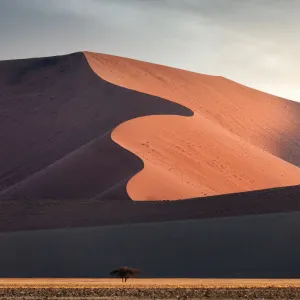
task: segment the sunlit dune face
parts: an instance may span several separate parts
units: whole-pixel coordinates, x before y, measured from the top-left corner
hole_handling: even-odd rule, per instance
[[[272,186],[291,185],[299,183],[300,170],[236,136],[198,114],[190,118],[175,116],[156,116],[144,117],[128,121],[116,128],[112,135],[112,139],[141,158],[144,163],[144,169],[128,182],[127,191],[131,198],[135,200],[155,200],[159,199],[174,200],[254,190],[267,188]]]
[[[300,104],[278,98],[243,86],[221,77],[208,76],[141,62],[122,58],[86,53],[86,57],[92,68],[100,77],[114,84],[167,99],[185,106],[195,112],[193,117],[165,116],[149,116],[130,120],[118,126],[112,133],[113,140],[142,159],[145,167],[128,182],[127,191],[130,197],[135,200],[155,200],[162,199],[175,200],[283,186],[300,184],[300,142]]]

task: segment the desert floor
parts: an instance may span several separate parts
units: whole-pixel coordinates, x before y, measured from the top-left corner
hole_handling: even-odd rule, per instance
[[[126,283],[121,283],[120,279],[77,279],[0,279],[0,299],[91,299],[112,299],[116,300],[123,299],[223,299],[300,299],[300,279],[172,279],[132,279]]]
[[[0,278],[0,288],[9,287],[25,287],[32,288],[36,287],[47,288],[75,288],[79,287],[94,288],[126,287],[129,288],[138,287],[145,288],[176,287],[180,288],[182,287],[195,288],[199,287],[204,288],[229,288],[250,287],[255,288],[274,287],[295,287],[300,288],[300,279],[218,279],[210,278],[212,279],[176,278],[155,278],[139,279],[141,278],[129,279],[126,283],[122,283],[120,279],[100,278],[102,279],[72,278],[32,278],[26,279],[20,278],[11,278],[7,279]]]

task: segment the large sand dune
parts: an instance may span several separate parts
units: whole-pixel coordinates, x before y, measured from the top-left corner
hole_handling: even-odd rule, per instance
[[[204,276],[237,277],[299,277],[299,229],[300,193],[300,104],[262,93],[223,78],[203,75],[118,57],[88,53],[77,53],[70,55],[46,58],[0,62],[0,276],[39,277],[107,276],[108,271],[118,265],[131,264],[143,270],[143,276],[162,277],[200,277]],[[152,201],[161,199],[178,200],[183,201]],[[119,251],[120,242],[124,247],[124,251]]]
[[[91,53],[76,53],[70,55],[35,59],[0,62],[0,172],[1,230],[18,230],[23,227],[29,229],[109,224],[127,222],[159,221],[165,218],[172,220],[221,216],[230,210],[229,215],[297,210],[298,187],[288,187],[300,184],[300,129],[300,104],[256,91],[221,77],[209,76],[123,58]],[[165,211],[161,206],[151,206],[148,201],[164,199],[172,200],[204,197],[214,195],[225,195],[215,202],[210,198],[183,201],[183,207],[170,205]],[[261,190],[259,197],[251,192],[244,197],[250,200],[241,206],[228,194]],[[293,196],[288,192],[274,192],[274,207],[269,207],[269,192],[263,190],[277,187],[287,187],[284,191],[292,191]],[[137,203],[130,199],[146,201]]]
[[[144,117],[121,124],[112,134],[112,139],[144,160],[144,169],[128,182],[127,191],[131,198],[137,200],[180,199],[261,189],[296,184],[300,183],[300,147],[300,104],[263,93],[238,84],[221,77],[209,76],[123,58],[91,53],[85,53],[92,68],[100,77],[120,86],[162,97],[187,107],[195,113],[192,118],[166,116]]]

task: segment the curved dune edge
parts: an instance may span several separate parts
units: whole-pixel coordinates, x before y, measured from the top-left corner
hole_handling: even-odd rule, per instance
[[[3,143],[0,149],[0,202],[15,200],[32,204],[41,199],[46,200],[94,199],[100,197],[107,201],[121,199],[125,202],[131,200],[126,191],[127,181],[143,168],[142,160],[117,144],[111,138],[111,131],[120,124],[135,117],[160,114],[169,114],[185,116],[192,116],[192,111],[173,102],[118,86],[104,80],[92,71],[83,52],[67,55],[0,62],[0,70],[1,110],[5,111],[5,117],[0,118],[0,133]]]
[[[299,184],[300,169],[274,156],[215,126],[199,115],[188,117],[164,116],[146,116],[124,122],[113,131],[111,137],[118,144],[140,157],[144,163],[144,169],[135,175],[127,184],[127,191],[132,200],[177,200],[257,190],[281,186],[295,185]],[[202,140],[209,141],[207,145]],[[202,127],[200,133],[198,127]]]
[[[162,97],[191,109],[195,115],[189,118],[169,115],[159,116],[149,116],[133,119],[119,125],[112,133],[111,137],[117,143],[142,159],[144,163],[144,169],[133,177],[127,184],[127,191],[132,200],[175,200],[264,189],[269,188],[296,185],[300,183],[300,169],[282,159],[284,155],[278,151],[274,138],[281,128],[274,128],[274,119],[281,118],[286,124],[285,131],[289,126],[290,111],[286,112],[283,108],[296,108],[296,115],[300,114],[300,106],[294,103],[244,87],[220,77],[208,76],[122,58],[92,53],[85,53],[87,59],[94,72],[103,79],[130,89],[157,96]],[[196,86],[183,95],[178,89],[183,85],[176,85],[176,79],[179,73],[189,77],[196,77]],[[268,116],[258,116],[257,112],[250,105],[254,103],[273,109],[274,116],[264,121]],[[226,94],[230,89],[231,95],[229,105],[226,96],[221,103],[222,93],[213,89],[215,84]],[[263,134],[262,130],[252,131],[256,129],[267,129],[272,131],[270,135]],[[244,133],[234,129],[240,128],[239,119],[244,124]],[[297,147],[297,143],[290,146],[294,153]],[[241,102],[239,97],[241,93],[244,97]],[[153,69],[149,71],[151,67],[158,68],[157,72]],[[248,123],[255,125],[248,129]],[[293,159],[298,159],[297,155],[292,155]],[[294,118],[290,121],[295,125]],[[246,114],[250,110],[250,117]],[[244,121],[241,112],[245,115]],[[167,78],[168,72],[172,74]]]

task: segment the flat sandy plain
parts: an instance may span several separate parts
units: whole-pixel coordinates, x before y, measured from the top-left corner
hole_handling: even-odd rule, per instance
[[[77,279],[0,279],[0,299],[116,299],[204,299],[300,299],[300,279],[176,279],[132,279],[125,283],[121,283],[120,279]]]

